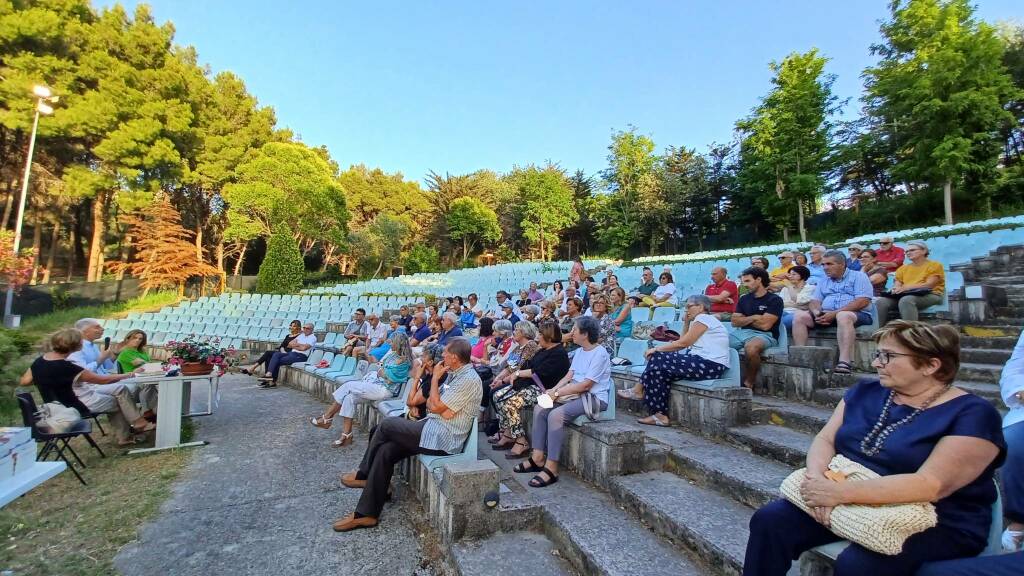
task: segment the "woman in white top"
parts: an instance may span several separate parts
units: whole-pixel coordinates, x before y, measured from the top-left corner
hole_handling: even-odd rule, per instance
[[[780,293],[784,303],[784,312],[782,320],[787,329],[791,331],[793,318],[796,312],[800,310],[807,310],[809,302],[813,299],[815,291],[815,285],[807,283],[811,271],[807,267],[797,265],[790,268],[787,274],[788,284],[784,286]]]
[[[1003,510],[1008,526],[1003,534],[1002,543],[1005,551],[1017,551],[1024,550],[1024,333],[1022,333],[1013,351],[1010,359],[1003,369],[1000,381],[1002,399],[1009,409],[1003,420],[1003,432],[1007,447],[1006,460],[1001,470],[1003,489]]]
[[[659,276],[659,285],[650,296],[645,296],[642,301],[645,306],[676,306],[677,300],[675,293],[676,289],[673,282],[673,278],[671,273],[666,271]]]
[[[562,282],[556,279],[549,288],[549,296],[548,300],[554,302],[560,306],[564,301],[565,296]]]
[[[537,473],[529,484],[535,488],[547,486],[557,482],[561,450],[565,432],[565,425],[586,413],[581,395],[588,392],[597,398],[601,411],[606,410],[612,385],[610,357],[605,347],[599,344],[600,334],[600,324],[596,318],[582,316],[576,319],[572,331],[573,339],[579,347],[572,359],[569,371],[557,384],[546,393],[555,403],[551,408],[542,408],[539,404],[535,406],[532,433],[532,451],[530,457],[512,469],[518,473]]]
[[[721,378],[729,366],[730,353],[728,332],[718,319],[711,315],[711,300],[703,295],[694,295],[687,298],[685,307],[688,329],[675,341],[649,349],[645,353],[647,364],[640,378],[644,403],[651,415],[637,421],[642,424],[661,426],[669,426],[668,409],[671,383],[676,380],[711,380]],[[620,397],[632,399],[636,398],[635,390],[619,392]]]

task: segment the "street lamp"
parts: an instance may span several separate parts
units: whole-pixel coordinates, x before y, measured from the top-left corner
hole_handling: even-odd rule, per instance
[[[31,91],[36,98],[34,119],[30,137],[23,178],[21,194],[16,215],[16,224],[13,242],[13,252],[16,257],[20,248],[21,235],[23,226],[24,213],[29,184],[30,174],[35,142],[40,116],[52,114],[54,110],[47,102],[57,103],[59,97],[53,95],[48,87],[36,84]],[[13,292],[13,284],[9,282],[7,287],[3,319],[5,327],[14,328],[20,323],[20,317],[12,316]]]

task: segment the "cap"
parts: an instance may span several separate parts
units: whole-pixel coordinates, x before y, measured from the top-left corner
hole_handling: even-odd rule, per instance
[[[510,300],[507,300],[499,305],[502,308],[506,308],[510,309],[514,308],[514,307]]]

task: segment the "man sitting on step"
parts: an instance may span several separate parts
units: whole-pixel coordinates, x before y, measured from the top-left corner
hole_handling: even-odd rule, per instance
[[[770,280],[768,272],[763,268],[752,266],[742,271],[740,279],[749,292],[740,297],[735,311],[730,318],[732,327],[729,329],[730,347],[745,352],[746,366],[742,372],[744,386],[753,390],[760,367],[761,354],[764,350],[777,346],[780,337],[779,326],[783,314],[784,304],[781,297],[768,291]]]
[[[866,274],[846,268],[846,256],[838,250],[829,250],[821,259],[827,278],[818,282],[814,295],[806,310],[796,311],[793,320],[793,338],[796,345],[803,346],[807,343],[809,329],[836,326],[839,352],[839,360],[832,372],[839,374],[851,374],[853,368],[851,362],[856,336],[856,327],[873,323],[870,308],[874,289]]]
[[[444,456],[461,452],[471,432],[471,428],[478,413],[482,394],[482,383],[471,363],[471,344],[463,336],[449,339],[443,354],[443,364],[434,368],[426,407],[429,414],[424,420],[413,421],[401,416],[385,418],[376,429],[357,470],[343,475],[341,481],[345,487],[363,489],[355,512],[334,523],[333,530],[340,532],[376,526],[386,499],[395,465],[407,457],[419,454]],[[441,381],[446,374],[447,379],[442,386]]]

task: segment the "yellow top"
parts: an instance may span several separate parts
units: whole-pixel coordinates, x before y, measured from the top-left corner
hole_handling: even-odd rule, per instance
[[[787,266],[781,266],[770,271],[768,276],[773,277],[780,276],[786,274],[796,264],[791,264]]]
[[[895,279],[905,286],[912,285],[925,284],[927,280],[930,276],[937,275],[941,281],[932,289],[932,293],[939,295],[944,294],[945,288],[945,280],[944,271],[941,264],[930,260],[926,260],[917,265],[912,262],[906,263],[898,269],[895,274]]]

